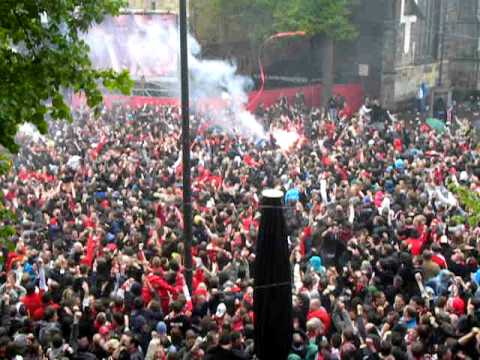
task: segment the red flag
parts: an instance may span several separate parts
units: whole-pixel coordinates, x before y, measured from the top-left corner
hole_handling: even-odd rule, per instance
[[[254,111],[257,104],[257,102],[263,93],[265,84],[265,79],[266,79],[263,65],[261,59],[261,50],[259,55],[258,60],[260,72],[260,79],[261,83],[260,88],[258,92],[254,98],[248,103],[247,108],[250,111]],[[275,34],[271,36],[266,40],[262,46],[262,48],[266,46],[266,44],[275,39],[284,37],[299,36],[304,36],[307,34],[302,31],[296,31],[294,32],[283,32]]]

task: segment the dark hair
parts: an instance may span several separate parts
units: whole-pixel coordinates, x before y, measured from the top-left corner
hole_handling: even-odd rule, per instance
[[[416,358],[417,358],[423,355],[425,350],[424,349],[424,345],[420,342],[417,341],[412,344],[411,349],[412,355]]]
[[[380,346],[379,351],[383,357],[388,356],[391,352],[392,348],[392,344],[388,341],[384,340],[380,342]]]
[[[177,300],[178,301],[175,301],[171,304],[171,308],[173,312],[177,313],[181,312],[181,311],[183,307],[183,306],[181,302]]]
[[[244,328],[244,334],[247,339],[253,339],[254,335],[254,328],[252,324],[246,324]]]
[[[113,320],[120,326],[123,326],[124,324],[124,317],[123,313],[118,312],[114,312],[112,316],[113,316]]]
[[[54,348],[58,348],[62,346],[63,344],[63,336],[57,333],[53,335],[52,340],[52,345]]]
[[[45,309],[44,316],[44,320],[48,321],[47,322],[53,319],[56,314],[56,310],[53,307],[49,306]]]
[[[27,295],[31,295],[32,294],[35,292],[35,286],[34,282],[29,282],[25,287]]]
[[[334,348],[339,348],[342,342],[342,339],[340,334],[336,333],[332,335],[331,339],[331,343]]]
[[[169,264],[170,270],[175,271],[173,272],[178,272],[180,269],[180,267],[177,261],[173,259],[171,260],[170,260]]]
[[[144,302],[142,298],[143,297],[135,297],[133,305],[134,309],[139,310],[143,308],[144,306]]]

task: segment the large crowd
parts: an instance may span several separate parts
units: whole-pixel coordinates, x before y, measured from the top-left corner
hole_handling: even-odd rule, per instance
[[[0,359],[252,359],[254,354],[253,269],[262,189],[275,187],[284,191],[293,281],[293,341],[289,360],[398,359],[478,359],[480,355],[480,269],[478,264],[480,228],[468,222],[467,210],[450,189],[450,183],[480,192],[480,157],[467,123],[450,113],[443,132],[428,126],[420,116],[391,115],[373,100],[354,115],[341,98],[330,100],[326,113],[304,106],[300,98],[293,102],[283,101],[257,112],[268,136],[261,141],[240,136],[235,132],[209,126],[208,117],[194,116],[192,152],[193,230],[193,289],[190,294],[184,281],[182,204],[181,121],[177,106],[112,107],[96,118],[86,111],[78,114],[74,124],[51,123],[50,135],[35,142],[26,138],[11,172],[1,177],[5,205],[15,213],[16,234],[12,239],[13,247],[4,246],[0,293]],[[279,129],[299,137],[287,147],[280,145],[270,129]]]

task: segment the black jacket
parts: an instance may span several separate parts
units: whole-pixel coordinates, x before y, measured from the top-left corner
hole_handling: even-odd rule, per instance
[[[248,359],[247,357],[240,353],[235,351],[236,350],[229,350],[225,349],[220,346],[218,346],[208,351],[208,352],[205,357],[205,360],[244,360]]]

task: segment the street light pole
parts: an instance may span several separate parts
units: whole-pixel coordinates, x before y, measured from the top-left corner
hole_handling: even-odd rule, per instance
[[[189,82],[188,59],[187,30],[187,0],[179,0],[180,43],[181,89],[182,128],[182,155],[183,177],[183,211],[184,229],[183,233],[184,241],[184,271],[186,283],[191,294],[192,291],[192,256],[191,252],[192,242],[192,214],[191,191],[191,175],[190,152],[189,96]]]

